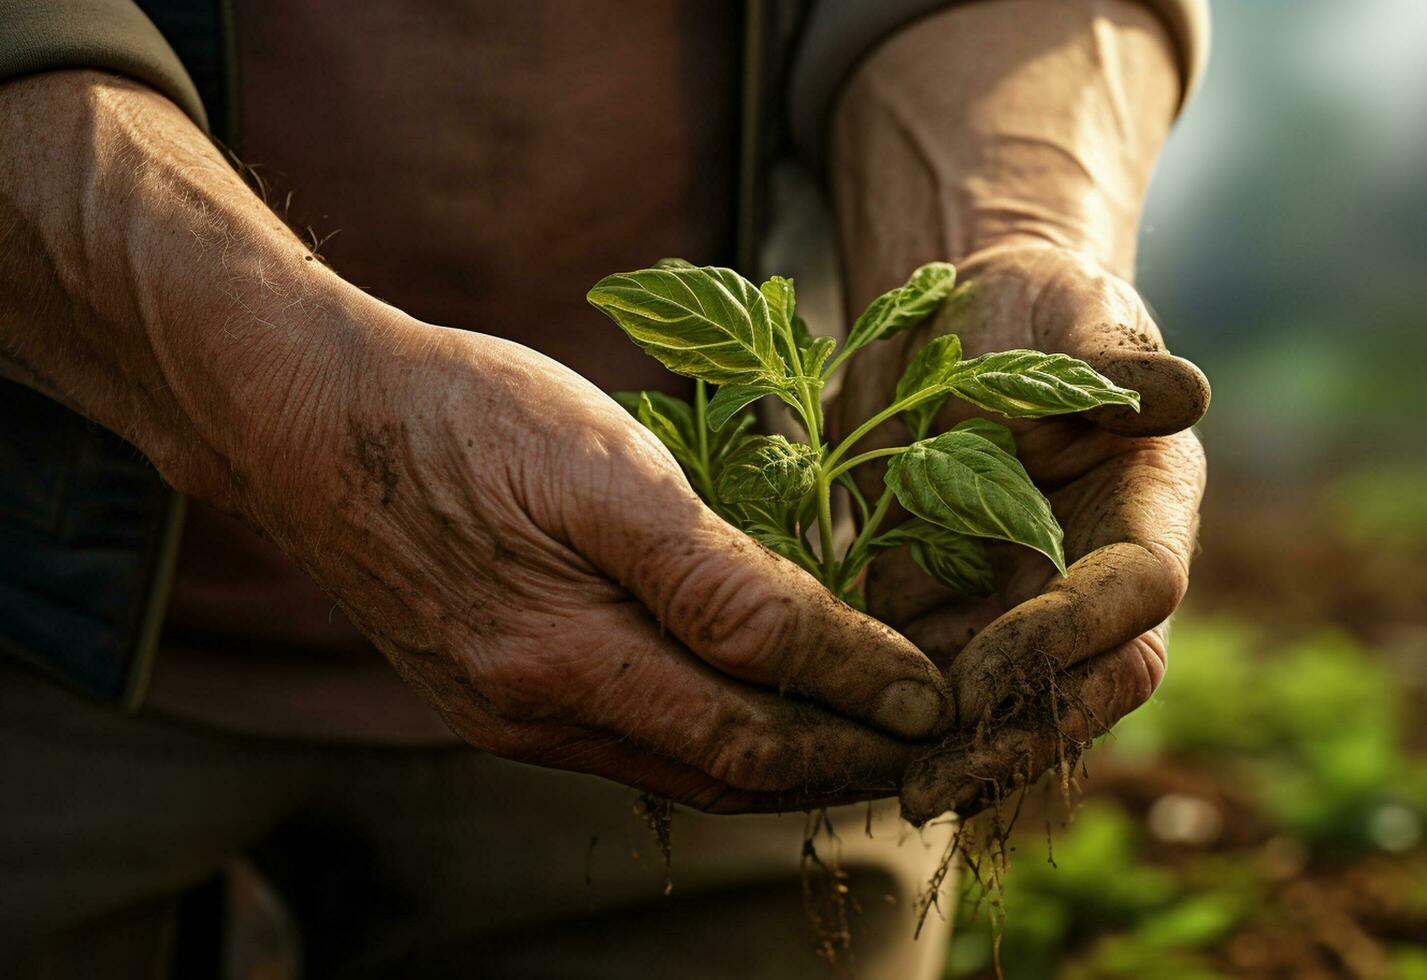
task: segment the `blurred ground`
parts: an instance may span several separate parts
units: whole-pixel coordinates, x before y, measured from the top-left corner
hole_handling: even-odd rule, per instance
[[[1056,789],[1036,791],[1026,804],[1005,889],[1004,967],[1007,978],[1427,978],[1427,389],[1421,367],[1427,360],[1427,61],[1427,5],[1414,0],[1215,3],[1215,51],[1207,85],[1182,119],[1151,192],[1139,281],[1175,349],[1203,364],[1215,386],[1215,402],[1201,430],[1210,454],[1210,487],[1189,602],[1173,627],[1169,674],[1157,697],[1087,755],[1083,802],[1067,819]],[[948,961],[949,977],[993,977],[987,909],[968,899]]]

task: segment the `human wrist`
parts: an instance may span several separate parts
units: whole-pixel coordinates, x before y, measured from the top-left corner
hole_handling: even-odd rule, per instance
[[[1002,0],[996,3],[960,5],[916,23],[883,43],[854,75],[839,103],[832,132],[833,185],[845,249],[888,257],[883,270],[849,253],[850,303],[854,306],[881,291],[905,268],[930,259],[957,260],[993,246],[1040,241],[1072,248],[1127,279],[1133,271],[1136,232],[1150,171],[1178,103],[1181,84],[1172,46],[1161,22],[1143,5],[1123,0],[1101,5],[1079,0]]]
[[[281,476],[283,459],[297,459],[327,441],[337,401],[354,393],[373,336],[392,329],[403,317],[339,278],[270,211],[168,101],[136,85],[95,85],[88,94],[96,151],[84,164],[85,201],[79,210],[81,271],[72,285],[101,329],[135,333],[139,341],[123,354],[119,369],[138,391],[139,404],[99,406],[122,418],[127,408],[134,420],[124,431],[177,489],[231,511],[244,512],[261,485]]]

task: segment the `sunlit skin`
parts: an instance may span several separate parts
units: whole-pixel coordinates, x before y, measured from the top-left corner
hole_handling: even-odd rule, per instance
[[[1010,422],[1021,461],[1049,498],[1064,530],[1069,576],[1062,579],[1044,557],[1015,546],[993,545],[999,588],[985,600],[956,597],[939,588],[901,553],[887,553],[868,570],[869,611],[898,628],[947,670],[957,710],[949,748],[926,754],[908,773],[902,793],[903,813],[922,821],[953,807],[966,814],[1059,761],[1064,742],[1047,726],[1032,732],[994,725],[1000,703],[1053,665],[1068,667],[1059,728],[1071,745],[1101,732],[1148,699],[1166,669],[1165,622],[1185,592],[1205,474],[1204,454],[1189,428],[1207,409],[1210,388],[1193,364],[1165,353],[1163,337],[1130,282],[1141,201],[1181,90],[1172,50],[1161,25],[1139,4],[1010,0],[942,13],[962,30],[903,35],[878,52],[852,82],[833,130],[834,177],[853,307],[929,256],[953,260],[976,298],[954,316],[864,353],[853,367],[831,420],[843,433],[885,403],[911,353],[932,331],[955,330],[969,356],[1018,346],[1072,354],[1143,397],[1141,415],[1122,408],[1096,410],[1091,416]],[[880,428],[868,445],[903,444],[908,436],[896,421]],[[947,427],[975,411],[953,399],[938,422]]]
[[[943,662],[999,610],[1031,597],[960,652],[947,683],[912,641],[832,600],[807,573],[758,549],[701,505],[673,462],[630,417],[576,373],[515,343],[423,323],[371,297],[316,261],[174,104],[139,84],[84,70],[54,72],[6,83],[0,96],[0,369],[126,437],[181,491],[243,518],[313,576],[403,675],[471,745],[517,759],[600,774],[708,810],[799,808],[894,793],[929,738],[967,724],[996,698],[986,665],[1039,652],[1095,664],[1084,693],[1098,727],[1147,694],[1164,658],[1151,632],[1181,595],[1203,464],[1185,428],[1202,412],[1208,391],[1191,365],[1142,350],[1159,342],[1128,284],[1139,200],[1181,84],[1163,27],[1129,0],[1010,0],[958,6],[890,39],[863,66],[836,110],[829,164],[844,241],[848,305],[856,310],[926,260],[951,259],[979,288],[985,319],[962,332],[969,354],[1024,345],[1076,354],[1144,397],[1144,416],[1019,426],[1021,458],[1053,495],[1072,559],[1101,544],[1058,589],[1041,558],[1013,554],[997,600],[932,606],[911,585],[891,588],[892,562],[871,569],[872,608]],[[914,767],[902,801],[914,817],[960,801],[966,780],[1026,766],[994,745],[985,759],[939,756]],[[893,344],[854,363],[838,417],[887,404],[907,350]],[[1015,634],[1025,619],[1049,626],[1046,642]],[[1107,432],[1134,424],[1154,436],[1135,443]]]
[[[1023,246],[990,254],[963,265],[963,275],[975,284],[971,304],[916,333],[956,329],[969,354],[1018,347],[1063,351],[1096,360],[1103,370],[1142,391],[1147,411],[1138,416],[1121,409],[1103,409],[1097,421],[1071,417],[1004,421],[1015,434],[1019,457],[1048,498],[1064,530],[1069,575],[1063,579],[1046,558],[1024,548],[999,544],[990,547],[999,588],[984,600],[958,597],[937,585],[903,554],[893,551],[872,564],[866,584],[870,612],[899,629],[949,672],[960,731],[995,721],[997,705],[1024,683],[1017,670],[1036,671],[1043,659],[1074,670],[1064,683],[1068,699],[1085,705],[1090,717],[1074,711],[1062,720],[1065,737],[1083,742],[1147,700],[1166,669],[1163,624],[1186,590],[1205,471],[1202,449],[1183,419],[1165,416],[1171,403],[1196,418],[1208,393],[1196,373],[1162,353],[1162,340],[1132,289],[1075,254],[1051,247]],[[902,797],[908,813],[925,819],[952,805],[965,811],[983,801],[997,781],[1040,771],[1059,759],[1061,743],[1053,734],[1004,731],[976,751],[957,750],[921,761],[909,775]],[[976,410],[954,399],[937,420],[942,428],[973,416]],[[894,421],[876,437],[894,444],[900,438]],[[841,406],[846,412],[869,391],[864,387]],[[1135,435],[1173,429],[1170,435]],[[1190,385],[1183,393],[1163,386]]]
[[[793,809],[893,794],[920,741],[947,726],[950,715],[944,681],[927,658],[893,630],[832,600],[811,575],[759,548],[702,504],[669,454],[615,402],[574,371],[517,343],[421,322],[353,287],[319,262],[255,197],[178,107],[138,84],[88,72],[59,72],[9,84],[0,96],[0,228],[11,236],[0,254],[0,323],[5,323],[2,369],[128,437],[175,488],[244,519],[308,572],[467,743],[509,758],[602,775],[697,808],[720,811]]]

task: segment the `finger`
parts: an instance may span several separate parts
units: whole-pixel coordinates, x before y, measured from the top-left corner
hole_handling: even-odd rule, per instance
[[[862,796],[894,793],[902,773],[919,747],[807,702],[733,679],[694,656],[673,637],[661,631],[642,606],[633,600],[584,611],[575,625],[579,635],[589,637],[576,654],[566,649],[542,666],[563,680],[537,678],[531,690],[570,692],[556,702],[529,706],[589,728],[620,733],[632,746],[691,768],[732,791],[770,797]],[[543,668],[532,666],[523,671],[523,683],[530,683],[532,672]],[[535,658],[525,654],[520,662],[530,665]]]
[[[655,795],[662,799],[705,812],[727,814],[789,812],[850,804],[892,795],[896,788],[889,785],[862,792],[850,791],[827,794],[738,790],[711,777],[697,768],[658,755],[631,742],[625,734],[578,726],[528,726],[528,730],[509,730],[510,750],[501,754],[516,761],[599,776]]]
[[[1108,430],[1123,435],[1168,435],[1191,427],[1207,412],[1211,391],[1205,375],[1190,361],[1167,353],[1160,330],[1133,289],[1121,280],[1098,272],[1083,270],[1084,275],[1055,277],[1046,288],[1050,302],[1039,305],[1054,322],[1042,325],[1055,347],[1087,362],[1115,383],[1141,393],[1139,413],[1125,406],[1104,407],[1088,413],[1088,417]]]
[[[906,548],[898,548],[883,553],[869,566],[866,585],[869,612],[883,621],[897,624],[903,634],[935,664],[945,671],[953,658],[976,633],[1005,611],[1005,604],[999,595],[980,597],[967,596],[938,583],[917,565]],[[997,566],[1000,555],[990,547],[993,569]],[[997,568],[998,579],[1008,574]]]
[[[1199,368],[1187,359],[1162,352],[1107,351],[1098,355],[1087,355],[1083,358],[1116,384],[1140,392],[1141,407],[1138,413],[1124,406],[1101,407],[1087,414],[1090,419],[1110,431],[1120,434],[1150,436],[1171,434],[1188,428],[1198,422],[1207,411],[1211,395],[1208,380]]]
[[[700,658],[725,674],[776,689],[794,692],[903,738],[925,738],[946,726],[950,703],[940,673],[910,642],[890,628],[834,599],[810,574],[759,545],[707,509],[682,480],[672,475],[629,481],[625,499],[612,502],[602,520],[576,544],[599,568],[637,596],[662,624]]]
[[[1067,557],[1077,558],[1066,576],[1045,585],[1044,576],[1054,574],[1028,562],[1019,578],[1007,582],[1008,596],[1030,595],[976,635],[952,662],[950,675],[959,721],[970,726],[992,717],[996,708],[1031,671],[1063,669],[1129,641],[1169,617],[1186,591],[1203,482],[1203,453],[1192,434],[1146,441],[1140,449],[1115,457],[1052,496],[1052,505],[1065,526]]]
[[[963,745],[933,753],[914,762],[908,770],[901,794],[903,816],[918,825],[953,809],[964,819],[1039,777],[1045,771],[1059,767],[1067,781],[1080,752],[1129,713],[1147,701],[1163,676],[1167,656],[1163,629],[1155,629],[1099,657],[1066,677],[1070,690],[1057,698],[1060,703],[1053,715],[1041,706],[1050,723],[1034,727],[1011,727],[997,731],[983,744]]]

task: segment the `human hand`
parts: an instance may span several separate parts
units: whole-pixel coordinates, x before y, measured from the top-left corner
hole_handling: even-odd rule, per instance
[[[952,808],[966,816],[1071,756],[1149,697],[1166,669],[1165,622],[1185,592],[1205,474],[1203,451],[1189,428],[1208,407],[1209,385],[1195,366],[1165,352],[1162,337],[1132,286],[1070,250],[1043,244],[990,248],[958,264],[969,295],[901,344],[870,348],[853,368],[835,417],[845,431],[887,400],[909,355],[932,332],[958,332],[968,356],[1009,348],[1032,348],[1078,356],[1119,384],[1142,393],[1142,413],[1119,407],[1029,421],[1009,421],[1023,465],[1049,498],[1064,531],[1069,574],[1063,579],[1043,557],[1022,547],[990,545],[999,589],[988,598],[960,598],[937,585],[900,552],[889,552],[871,566],[866,588],[870,612],[903,632],[947,671],[955,704],[956,728],[935,751],[924,755],[909,769],[901,792],[904,815],[919,823]],[[977,412],[954,398],[936,421],[944,429]],[[892,423],[872,437],[892,446],[905,440]]]
[[[893,793],[917,748],[905,740],[934,735],[949,714],[943,681],[934,666],[903,636],[831,599],[810,575],[749,540],[702,505],[668,452],[626,412],[575,373],[517,344],[421,324],[383,307],[392,340],[363,361],[361,389],[328,399],[307,423],[302,452],[270,451],[246,511],[298,560],[459,735],[476,747],[520,761],[599,774],[708,811],[790,809]]]

